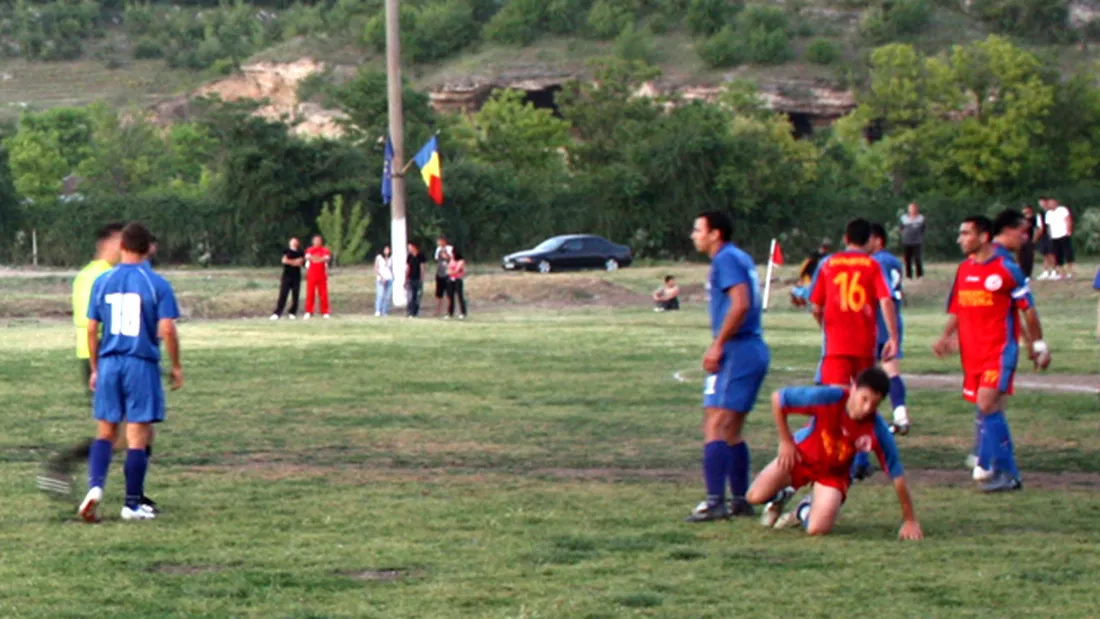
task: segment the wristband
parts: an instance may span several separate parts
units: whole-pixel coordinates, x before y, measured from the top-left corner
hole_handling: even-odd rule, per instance
[[[1049,352],[1049,348],[1045,341],[1041,340],[1036,340],[1032,342],[1032,349],[1035,354],[1040,355],[1045,354]]]

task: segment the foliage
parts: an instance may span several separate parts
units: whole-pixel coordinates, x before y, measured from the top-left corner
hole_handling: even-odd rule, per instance
[[[589,30],[597,39],[611,39],[628,28],[633,29],[639,8],[636,0],[596,0],[588,14],[587,23]]]
[[[367,232],[371,219],[369,214],[364,214],[362,202],[355,202],[346,220],[343,213],[344,199],[342,195],[338,195],[330,202],[325,202],[316,220],[317,228],[325,238],[327,245],[333,253],[333,265],[340,264],[348,265],[360,263],[366,258],[372,244],[367,240]]]
[[[547,10],[547,4],[542,0],[509,0],[498,12],[497,11],[485,26],[483,34],[488,41],[511,45],[527,45],[533,42],[542,32],[544,16]]]
[[[77,59],[85,53],[85,42],[103,35],[102,23],[103,18],[99,2],[92,0],[80,0],[68,2],[31,2],[27,0],[17,0],[9,4],[0,5],[0,41],[8,55],[23,57],[29,60],[56,61]]]
[[[696,50],[700,57],[710,68],[727,68],[739,65],[746,60],[742,43],[733,27],[726,26],[707,40],[697,43]]]
[[[883,0],[880,5],[868,10],[860,20],[860,33],[873,43],[880,44],[917,34],[924,30],[930,22],[932,15],[932,9],[929,0]]]
[[[1032,37],[1047,40],[1057,40],[1068,36],[1067,27],[1069,19],[1069,2],[1065,0],[972,0],[969,11],[989,24],[998,32],[1015,35]]]
[[[489,164],[501,164],[520,170],[545,170],[563,161],[559,151],[570,144],[569,124],[553,116],[550,110],[535,108],[533,104],[524,101],[523,91],[505,89],[494,92],[478,112],[466,118],[463,125],[465,131],[456,131],[460,136],[457,143],[476,160]]]
[[[1084,210],[1082,214],[1075,218],[1074,229],[1074,239],[1081,239],[1081,250],[1091,254],[1095,254],[1100,253],[1100,208],[1089,208]]]
[[[371,143],[388,134],[387,78],[385,72],[370,68],[364,65],[352,80],[334,90],[332,94],[336,102],[349,118],[344,124],[356,140],[366,140]],[[429,98],[425,93],[415,90],[406,84],[402,89],[406,142],[412,145],[427,139],[434,121],[434,115],[429,105]]]
[[[793,57],[793,51],[790,45],[790,25],[787,13],[780,7],[763,5],[750,5],[736,17],[736,33],[747,49],[747,60],[760,64],[780,64]]]
[[[698,36],[708,36],[716,34],[724,28],[731,25],[742,7],[743,2],[732,0],[689,0],[687,8],[687,24],[691,32]]]
[[[616,56],[625,60],[639,61],[651,64],[657,59],[657,47],[651,30],[647,27],[640,29],[635,29],[633,25],[627,25],[615,40],[614,45],[614,51]]]
[[[814,64],[827,65],[831,65],[837,62],[841,56],[840,48],[833,42],[827,39],[821,38],[815,38],[808,46],[806,52],[806,59]]]

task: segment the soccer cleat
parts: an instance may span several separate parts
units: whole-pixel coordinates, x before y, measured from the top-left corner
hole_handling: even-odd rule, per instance
[[[730,515],[733,517],[755,517],[756,513],[752,505],[747,502],[743,497],[739,498],[734,498],[730,504]]]
[[[310,312],[309,314],[308,312],[303,316],[303,320],[310,320],[311,316],[312,316]]]
[[[1043,271],[1036,279],[1041,281],[1050,279],[1050,273],[1047,271]]]
[[[685,522],[704,522],[728,519],[730,516],[730,511],[724,500],[714,504],[711,504],[706,501],[701,502],[692,512],[689,516],[685,518]]]
[[[374,317],[380,317],[381,315],[381,313],[379,312],[375,312],[374,315]]]
[[[275,321],[279,320],[279,315],[277,314],[273,314],[272,316],[271,314],[270,320]]]
[[[139,504],[136,508],[132,508],[125,506],[122,509],[120,515],[121,519],[125,521],[132,521],[151,520],[156,518],[156,514],[150,509],[147,506]]]
[[[809,517],[811,502],[811,495],[806,495],[793,510],[782,515],[775,523],[774,528],[780,529],[785,528],[794,528],[803,525],[803,519]]]
[[[466,319],[466,315],[462,314],[461,313],[458,317],[458,318],[460,321],[464,321]]]
[[[98,510],[98,505],[102,502],[103,494],[102,488],[98,487],[93,487],[88,492],[78,509],[78,514],[86,523],[95,523],[99,521]]]
[[[795,490],[789,486],[779,491],[772,500],[765,504],[761,520],[761,524],[766,527],[774,527],[782,515],[784,506],[794,494]]]
[[[995,493],[1016,491],[1022,489],[1022,482],[1017,478],[1011,477],[1006,473],[1002,472],[998,472],[991,481],[981,486],[982,493]]]
[[[910,423],[908,416],[906,407],[903,405],[894,409],[893,414],[893,422],[890,426],[891,433],[896,435],[903,436],[909,433]]]
[[[326,313],[327,314],[323,314],[323,319],[329,319],[330,317],[330,315]]]
[[[978,465],[976,465],[972,471],[972,479],[977,482],[987,482],[994,478],[994,471],[985,469]]]
[[[155,501],[150,498],[150,497],[143,495],[140,500],[140,506],[149,510],[155,515],[162,513]]]
[[[898,436],[904,436],[908,434],[910,430],[910,424],[906,423],[902,424],[895,422],[891,423],[889,427],[891,434]]]
[[[73,481],[72,477],[64,473],[57,471],[51,471],[47,470],[39,474],[36,479],[36,485],[39,490],[48,494],[51,498],[62,499],[66,499],[71,497]]]

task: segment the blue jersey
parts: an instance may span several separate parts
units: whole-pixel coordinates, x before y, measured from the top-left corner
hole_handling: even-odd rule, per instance
[[[709,309],[712,331],[712,336],[717,336],[730,308],[729,289],[742,284],[747,285],[750,304],[746,317],[733,337],[756,336],[762,335],[762,324],[761,320],[762,306],[759,278],[752,257],[731,243],[726,243],[713,258],[708,279],[708,288],[710,296]]]
[[[1100,291],[1100,270],[1099,268],[1094,279],[1093,286],[1095,290]]]
[[[102,337],[99,348],[99,358],[122,355],[158,362],[160,358],[157,325],[161,319],[178,319],[179,311],[173,290],[168,282],[145,265],[121,264],[99,277],[94,284],[88,310],[88,318],[102,323]]]
[[[872,254],[873,259],[878,262],[887,281],[894,304],[896,319],[895,326],[900,338],[902,330],[902,322],[901,303],[903,295],[902,290],[902,265],[896,256],[885,250],[880,250]],[[883,315],[880,307],[876,309],[878,341],[880,345],[888,340],[888,333]]]

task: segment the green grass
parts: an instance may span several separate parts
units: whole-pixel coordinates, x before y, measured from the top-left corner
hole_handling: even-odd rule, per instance
[[[0,441],[0,549],[0,615],[7,617],[613,617],[844,616],[872,606],[877,616],[1097,616],[1096,575],[1099,568],[1100,440],[1095,396],[1020,392],[1007,407],[1027,490],[1006,497],[976,495],[960,465],[969,441],[973,413],[955,391],[910,390],[914,432],[900,443],[927,540],[914,544],[896,542],[897,503],[880,476],[853,489],[834,536],[810,540],[798,531],[767,531],[750,520],[695,527],[679,522],[703,491],[698,479],[701,355],[709,339],[705,315],[697,302],[678,314],[652,314],[640,298],[666,270],[676,273],[685,287],[700,285],[705,269],[691,265],[548,277],[503,275],[484,269],[469,283],[481,306],[467,323],[339,316],[332,321],[198,320],[181,323],[186,387],[168,396],[169,418],[159,431],[148,489],[166,511],[157,522],[128,526],[116,519],[124,482],[118,456],[109,477],[104,525],[70,525],[71,506],[47,500],[32,487],[36,465],[47,452],[91,432],[71,348],[72,330],[61,320],[10,320],[0,324],[0,398],[10,411]],[[1096,373],[1095,298],[1077,282],[1044,284],[1038,291],[1058,373]],[[765,319],[774,358],[766,390],[810,380],[820,341],[810,316],[778,306]],[[954,372],[957,362],[934,359],[928,348],[943,320],[940,304],[947,268],[936,266],[930,280],[912,287],[907,319],[906,372]],[[267,271],[168,272],[182,298],[244,307],[254,293],[267,309],[274,285]],[[1,279],[8,305],[37,294],[42,305],[63,302],[64,278]],[[745,429],[758,470],[774,452],[775,430],[760,404]],[[604,290],[608,279],[622,303],[543,307],[531,304],[539,293],[567,299],[576,290]],[[361,296],[369,274],[344,270],[333,292]],[[489,302],[482,295],[510,289],[512,301]]]

